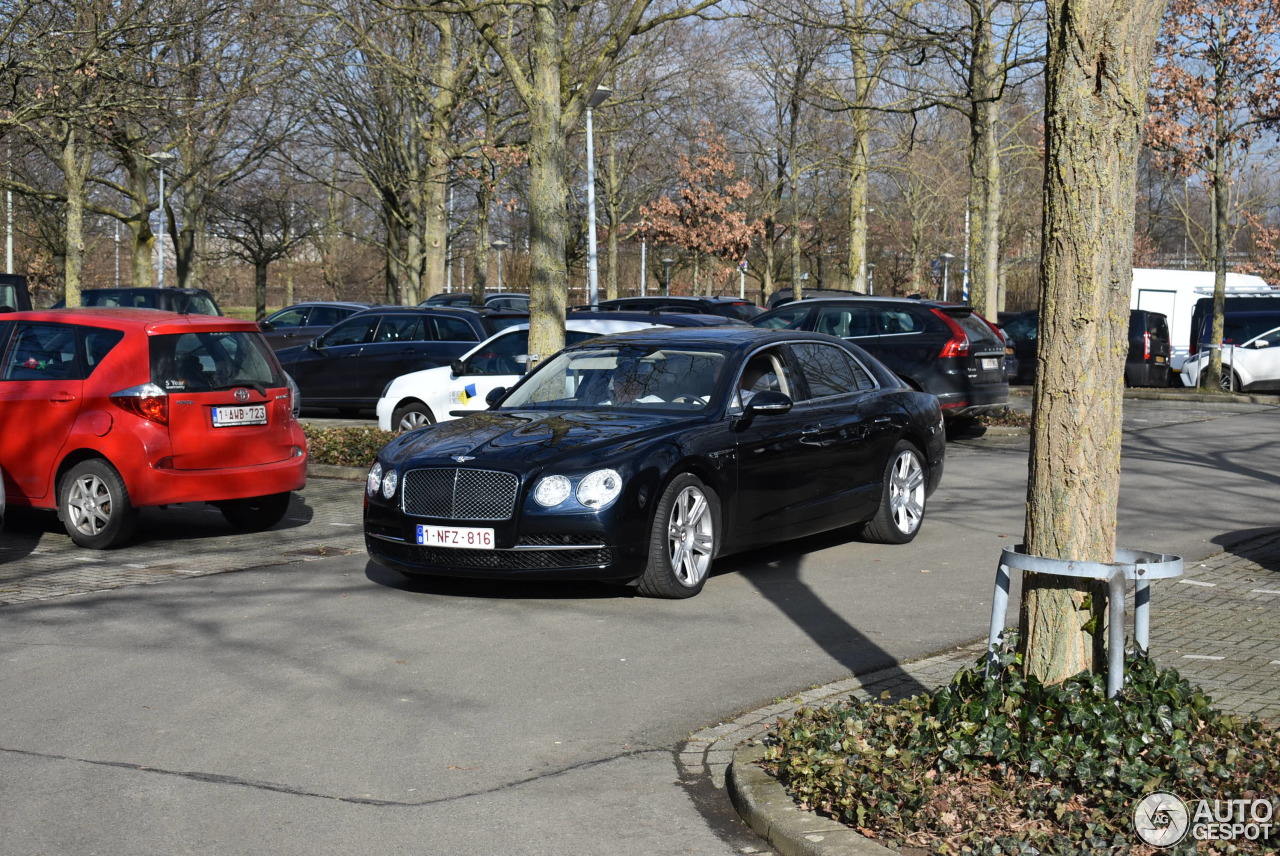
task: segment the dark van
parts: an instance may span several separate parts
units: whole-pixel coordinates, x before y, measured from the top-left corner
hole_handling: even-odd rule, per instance
[[[1171,343],[1167,317],[1163,314],[1147,310],[1133,309],[1130,313],[1129,332],[1129,350],[1125,368],[1125,385],[1140,387],[1164,387],[1170,385],[1171,369],[1170,365]]]
[[[19,311],[30,311],[32,308],[26,276],[14,274],[0,274],[0,312]]]
[[[1171,370],[1169,363],[1171,345],[1167,317],[1163,314],[1146,310],[1131,309],[1128,332],[1129,348],[1125,368],[1125,385],[1130,386],[1161,387],[1170,385]],[[1020,369],[1014,383],[1029,384],[1035,380],[1038,336],[1038,310],[1029,310],[1004,319],[1000,325],[1013,344]]]
[[[1226,295],[1224,303],[1224,315],[1246,312],[1271,312],[1280,313],[1280,291],[1274,294],[1261,294],[1238,296]],[[1209,335],[1203,331],[1207,329],[1206,318],[1211,324],[1213,309],[1213,297],[1202,297],[1195,302],[1190,329],[1192,338],[1189,343],[1189,354],[1196,355],[1201,345],[1209,342]]]

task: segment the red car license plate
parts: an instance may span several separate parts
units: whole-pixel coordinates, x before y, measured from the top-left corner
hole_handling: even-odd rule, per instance
[[[245,425],[258,425],[267,424],[266,405],[249,405],[247,406],[213,407],[212,420],[214,427],[221,427]]]
[[[421,545],[468,549],[493,549],[495,544],[494,529],[488,528],[448,527],[425,525],[418,525],[416,533],[417,543]]]

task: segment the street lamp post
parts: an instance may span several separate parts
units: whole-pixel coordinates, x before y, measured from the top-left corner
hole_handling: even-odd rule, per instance
[[[164,259],[164,248],[166,228],[165,189],[165,166],[177,160],[176,154],[161,151],[149,155],[150,159],[157,164],[158,168],[160,226],[157,237],[158,268],[157,273],[157,284],[160,288],[165,286]]]
[[[675,261],[673,258],[665,257],[660,260],[664,268],[664,296],[669,294],[671,269]]]
[[[588,99],[585,114],[587,179],[586,185],[588,216],[588,290],[589,304],[593,307],[598,306],[598,271],[595,204],[595,185],[593,127],[593,109],[601,104],[611,96],[612,88],[600,84]]]
[[[866,265],[868,274],[867,280],[868,286],[868,294],[874,294],[874,271],[876,267],[876,263],[869,263]]]
[[[508,245],[504,240],[498,239],[490,243],[491,248],[497,253],[497,291],[501,292],[503,288],[502,263],[502,253]]]
[[[943,293],[942,298],[945,302],[948,298],[948,284],[949,262],[956,257],[950,253],[943,253],[939,256],[943,263]]]

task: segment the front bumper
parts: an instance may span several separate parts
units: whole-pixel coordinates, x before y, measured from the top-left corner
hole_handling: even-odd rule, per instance
[[[579,514],[530,513],[524,508],[513,519],[496,521],[459,521],[411,516],[390,503],[366,498],[364,516],[365,547],[373,561],[406,574],[501,579],[585,580],[590,579],[629,580],[642,575],[647,558],[646,515],[640,508],[627,515],[619,506],[625,504],[626,496],[605,511]],[[469,549],[417,544],[416,535],[418,524],[493,528],[495,549]]]

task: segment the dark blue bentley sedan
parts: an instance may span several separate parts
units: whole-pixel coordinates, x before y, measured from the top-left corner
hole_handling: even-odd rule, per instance
[[[943,473],[945,445],[942,415],[936,397],[913,390],[858,346],[820,333],[729,328],[645,330],[595,339],[562,350],[508,391],[499,391],[490,410],[404,434],[382,449],[367,477],[364,518],[366,545],[372,559],[405,574],[542,579],[606,579],[633,582],[642,594],[675,599],[699,593],[717,556],[849,525],[875,543],[907,543],[920,531],[926,502]]]

